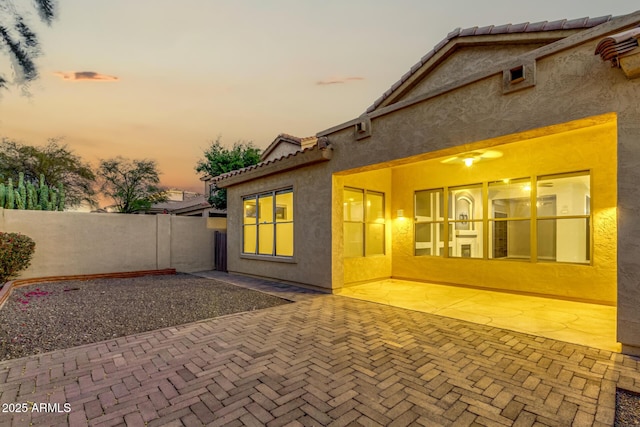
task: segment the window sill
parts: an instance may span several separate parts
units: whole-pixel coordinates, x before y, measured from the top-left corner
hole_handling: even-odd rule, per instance
[[[273,256],[267,255],[242,254],[241,254],[240,257],[242,259],[247,259],[265,261],[273,262],[288,263],[294,264],[298,262],[292,257]]]

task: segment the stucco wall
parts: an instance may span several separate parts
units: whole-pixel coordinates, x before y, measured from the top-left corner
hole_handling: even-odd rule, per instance
[[[213,269],[214,253],[213,234],[213,230],[207,229],[207,218],[203,217],[199,218],[194,218],[178,216],[168,216],[171,220],[171,247],[171,253],[170,266],[178,271],[185,272],[190,272],[208,270]]]
[[[618,204],[617,208],[618,224],[618,338],[623,344],[623,351],[640,355],[640,224],[639,218],[640,206],[640,150],[638,144],[640,140],[640,103],[634,101],[630,103],[624,100],[624,108],[618,116]],[[626,85],[633,87],[631,95],[637,100],[640,95],[640,79],[635,79],[632,84]],[[625,85],[620,84],[612,96],[622,98]],[[619,74],[621,70],[612,70]],[[631,346],[635,348],[625,348]]]
[[[228,272],[262,276],[324,289],[331,289],[331,258],[330,254],[331,240],[331,200],[332,194],[331,175],[326,162],[306,167],[302,173],[294,173],[288,172],[275,174],[262,179],[228,187],[228,210],[227,223],[228,245]],[[294,219],[294,257],[280,259],[266,256],[242,255],[242,223],[243,219],[242,202],[243,196],[290,187],[293,187]]]
[[[478,70],[504,60],[533,50],[544,45],[543,43],[489,46],[460,47],[449,57],[442,63],[432,70],[426,78],[418,83],[410,92],[399,100],[411,98],[439,88],[444,85],[458,79],[462,76],[473,73]]]
[[[170,268],[183,272],[209,270],[213,268],[213,231],[206,228],[206,218],[194,218],[163,215],[141,215],[95,214],[68,212],[49,212],[0,209],[0,230],[7,232],[19,232],[32,238],[36,243],[36,250],[31,266],[21,274],[21,278],[105,273]]]

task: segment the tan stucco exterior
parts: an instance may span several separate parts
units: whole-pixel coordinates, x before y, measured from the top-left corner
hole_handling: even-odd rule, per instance
[[[329,201],[332,193],[331,174],[327,167],[328,162],[305,167],[303,173],[278,173],[229,188],[227,197],[228,211],[227,221],[228,243],[228,272],[255,275],[330,290],[331,284],[330,252],[317,249],[331,247],[331,205]],[[294,221],[294,258],[279,258],[248,255],[241,255],[242,247],[243,196],[293,187]],[[327,203],[317,203],[325,199]]]
[[[629,79],[593,53],[600,38],[640,24],[640,11],[591,28],[571,31],[558,41],[533,46],[532,50],[507,46],[500,53],[500,43],[492,48],[467,46],[461,58],[473,58],[484,51],[492,60],[483,61],[459,61],[454,54],[442,62],[422,66],[430,71],[416,81],[407,80],[393,95],[363,116],[317,134],[328,139],[334,155],[327,163],[260,176],[260,167],[251,171],[251,181],[238,182],[238,176],[229,179],[229,264],[235,272],[276,278],[328,289],[386,277],[400,277],[555,296],[614,304],[618,306],[618,338],[626,352],[640,352],[640,263],[636,260],[640,249],[640,226],[636,214],[640,209],[640,151],[636,143],[640,140],[640,79]],[[414,191],[435,186],[478,183],[499,179],[552,174],[579,170],[590,170],[592,190],[592,259],[589,265],[559,263],[505,262],[498,260],[417,257],[413,255],[412,199]],[[239,222],[242,195],[292,185],[296,202],[295,255],[289,264],[272,260],[250,261],[240,255]],[[343,257],[342,189],[347,185],[386,193],[386,253],[382,256],[347,259]],[[454,173],[441,159],[480,148],[493,148],[504,152],[504,156]],[[505,88],[505,73],[517,66],[526,66],[527,80],[524,85]],[[370,126],[364,136],[357,131],[360,122]],[[397,219],[397,210],[405,211],[405,223]]]

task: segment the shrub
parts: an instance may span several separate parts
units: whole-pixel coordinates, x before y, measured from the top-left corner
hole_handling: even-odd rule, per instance
[[[30,237],[16,233],[10,233],[0,232],[0,286],[10,279],[17,277],[18,273],[29,266],[35,250],[35,243]]]

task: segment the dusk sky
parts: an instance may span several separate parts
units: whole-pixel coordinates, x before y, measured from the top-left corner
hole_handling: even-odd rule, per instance
[[[202,185],[194,168],[203,151],[218,135],[228,147],[238,140],[252,141],[263,149],[281,132],[304,137],[357,117],[453,28],[628,14],[639,7],[631,0],[592,1],[540,0],[533,2],[459,0],[455,1],[411,0],[380,1],[366,0],[319,1],[303,0],[109,0],[59,0],[58,17],[50,28],[39,22],[34,14],[29,19],[41,39],[43,54],[38,60],[41,78],[30,87],[31,96],[25,97],[16,86],[0,94],[0,135],[32,145],[45,145],[47,138],[60,137],[77,154],[95,166],[100,158],[121,157],[156,159],[164,186],[202,192]],[[12,72],[7,56],[0,56],[0,70],[10,79]],[[31,2],[16,0],[17,5]]]

